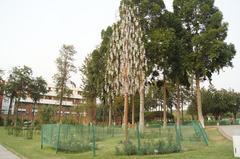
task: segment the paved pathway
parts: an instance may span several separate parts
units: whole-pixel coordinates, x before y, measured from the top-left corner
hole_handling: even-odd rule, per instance
[[[232,136],[240,136],[240,125],[230,125],[228,126],[219,126],[219,130],[224,136],[230,140],[232,140]]]
[[[0,159],[21,159],[15,155],[11,152],[6,149],[6,148],[1,145],[0,146]]]

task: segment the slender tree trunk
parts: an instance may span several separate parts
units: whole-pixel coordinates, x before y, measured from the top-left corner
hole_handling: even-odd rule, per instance
[[[135,97],[133,93],[132,98],[132,124],[135,124]]]
[[[15,121],[14,126],[17,127],[18,115],[18,107],[20,100],[20,99],[19,97],[16,104],[15,102],[15,112],[14,110],[15,114],[14,112],[15,116]]]
[[[94,96],[93,98],[89,100],[90,106],[88,110],[90,119],[90,122],[94,124],[96,123],[96,99]]]
[[[128,141],[128,93],[125,93],[124,98],[124,126],[125,128],[124,127],[125,131],[125,140]]]
[[[183,98],[183,94],[181,100],[182,104],[181,102],[182,115],[182,124],[184,121],[184,112],[183,107],[184,103]]]
[[[8,124],[9,120],[11,113],[12,106],[13,100],[14,99],[13,94],[10,98],[10,102],[8,111],[7,120],[7,126],[9,123]]]
[[[34,126],[35,120],[35,114],[36,102],[34,102],[32,109],[32,126]]]
[[[180,125],[180,92],[179,83],[177,83],[177,99],[176,112],[177,122],[176,123],[178,128]]]
[[[200,82],[200,80],[197,76],[196,79],[196,90],[197,100],[197,104],[198,118],[199,121],[203,127],[204,128],[205,127],[204,124],[204,119],[202,114],[202,110],[201,97]]]
[[[163,102],[163,111],[164,109],[163,114],[163,127],[165,128],[167,125],[167,95],[166,88],[167,90],[166,86],[167,88],[165,79],[164,77],[164,81],[163,94],[164,97]]]
[[[60,97],[59,111],[59,120],[58,118],[59,123],[62,123],[62,116],[61,118],[62,114],[61,116],[62,112],[62,105],[63,97]]]
[[[140,107],[139,122],[139,128],[140,132],[143,132],[144,130],[144,99],[145,93],[144,86],[143,84],[140,88]]]
[[[235,112],[233,113],[234,119],[233,124],[237,123],[236,122],[237,117],[237,113]]]
[[[112,101],[110,99],[109,108],[109,120],[107,121],[109,121],[108,125],[111,126],[112,124]]]

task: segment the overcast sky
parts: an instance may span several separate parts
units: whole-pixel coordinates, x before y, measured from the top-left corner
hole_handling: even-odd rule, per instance
[[[91,52],[101,41],[101,30],[110,25],[117,20],[118,10],[120,0],[0,0],[0,69],[4,69],[7,73],[13,67],[26,65],[32,68],[35,76],[43,76],[48,82],[52,83],[52,77],[56,71],[55,59],[59,56],[59,50],[63,44],[71,44],[75,46],[77,53],[75,57],[75,65],[80,68],[87,54]],[[237,54],[233,61],[234,67],[233,69],[227,68],[218,75],[214,75],[212,83],[219,89],[223,88],[227,89],[232,88],[240,92],[240,64],[240,57],[239,53],[240,47],[240,22],[239,17],[240,13],[239,8],[240,4],[240,0],[215,0],[215,4],[223,12],[224,20],[229,23],[229,31],[226,41],[235,44]],[[80,83],[80,73],[73,75],[73,79],[78,86]],[[165,0],[167,8],[171,9],[171,0]]]

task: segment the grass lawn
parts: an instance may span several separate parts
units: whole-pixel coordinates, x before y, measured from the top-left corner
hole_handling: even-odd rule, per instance
[[[115,149],[116,144],[122,139],[118,138],[113,138],[97,144],[99,149],[96,152],[96,159],[129,158],[151,158],[174,159],[233,159],[233,153],[232,142],[227,140],[220,134],[216,128],[208,128],[207,131],[209,138],[209,146],[205,146],[199,145],[199,148],[190,149],[183,151],[179,153],[163,155],[139,156],[118,156],[114,155]],[[6,130],[2,127],[0,127],[0,144],[1,144],[11,151],[12,151],[24,159],[26,158],[29,159],[78,159],[83,158],[81,159],[93,158],[92,152],[79,153],[69,153],[59,152],[56,154],[55,150],[50,148],[44,148],[42,151],[40,148],[40,136],[36,135],[33,140],[27,140],[20,137],[8,136]],[[196,147],[196,145],[193,146]]]

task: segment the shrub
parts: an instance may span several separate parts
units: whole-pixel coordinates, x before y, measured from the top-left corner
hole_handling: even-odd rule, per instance
[[[207,126],[217,125],[217,121],[211,120],[207,121],[206,121],[203,123]]]
[[[129,140],[128,141],[120,142],[119,146],[115,147],[116,152],[114,153],[117,155],[136,155],[137,150],[135,145]]]
[[[59,150],[63,151],[74,152],[84,152],[92,150],[92,145],[93,147],[92,143],[86,142],[88,141],[84,141],[80,140],[82,141],[70,141],[60,142],[59,146]]]

